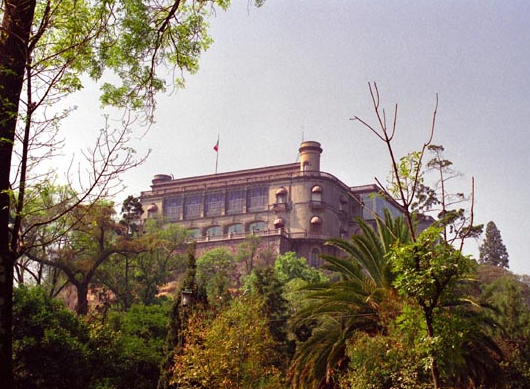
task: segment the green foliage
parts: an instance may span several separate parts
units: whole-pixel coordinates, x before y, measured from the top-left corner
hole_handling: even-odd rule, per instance
[[[404,197],[407,203],[411,203],[416,195],[416,191],[424,182],[424,177],[420,173],[422,169],[422,152],[416,151],[408,154],[400,159],[397,164],[397,178],[395,170],[392,172],[392,176],[389,181],[388,192],[395,198],[401,199],[402,195]],[[432,198],[427,197],[416,200],[413,208],[421,210],[428,208],[432,205]]]
[[[263,313],[268,320],[269,326],[269,330],[273,338],[278,344],[278,350],[283,354],[284,358],[275,362],[271,361],[275,366],[280,367],[286,364],[286,359],[291,357],[295,345],[288,341],[288,335],[287,322],[289,311],[288,301],[283,297],[284,291],[284,285],[279,279],[273,268],[258,268],[253,271],[255,276],[251,288],[251,294],[255,296],[263,301]]]
[[[229,288],[233,286],[234,282],[233,277],[236,267],[236,263],[231,253],[226,248],[217,248],[204,253],[197,261],[197,274],[196,278],[198,287],[200,294],[204,291],[208,299],[208,304],[215,305],[222,304],[230,299]]]
[[[483,287],[482,298],[495,308],[489,312],[490,317],[498,323],[502,330],[493,333],[506,358],[502,364],[502,375],[508,389],[530,386],[530,290],[529,286],[507,271],[503,270],[495,279],[483,281]],[[483,272],[490,270],[502,271],[497,266],[483,265],[479,269]]]
[[[104,389],[152,388],[159,376],[159,366],[162,358],[169,304],[146,306],[134,304],[128,312],[111,312],[105,324],[94,323],[90,326],[78,316],[66,309],[62,303],[49,297],[39,288],[19,288],[15,291],[14,328],[14,353],[16,388]]]
[[[428,375],[418,359],[418,354],[412,345],[404,343],[399,334],[371,336],[365,333],[358,332],[348,342],[347,354],[350,360],[348,370],[341,379],[341,388],[356,389],[426,389],[431,387],[428,379]]]
[[[233,300],[230,305],[213,319],[207,319],[203,313],[193,312],[187,327],[186,346],[183,353],[175,357],[175,364],[173,368],[173,375],[174,384],[181,388],[223,389],[228,388],[259,388],[276,389],[285,388],[281,372],[271,361],[278,361],[276,343],[271,335],[267,318],[262,314],[264,310],[263,303],[260,299],[246,297]]]
[[[126,309],[134,302],[145,304],[156,304],[159,288],[170,280],[177,270],[182,270],[185,265],[184,252],[188,236],[184,228],[176,224],[170,224],[162,228],[157,228],[156,224],[149,221],[144,227],[144,232],[140,235],[133,235],[127,239],[127,251],[111,257],[99,267],[96,275],[98,280],[113,293],[121,307]]]
[[[41,288],[17,288],[14,294],[14,329],[13,333],[14,365],[16,388],[51,388],[66,389],[85,388],[93,378],[91,369],[87,368],[96,356],[89,346],[89,329],[83,321],[65,308],[61,303],[48,297]]]
[[[457,280],[472,269],[473,262],[467,257],[441,239],[441,228],[430,227],[419,235],[416,242],[395,246],[390,255],[396,277],[394,284],[403,295],[410,297],[432,310],[439,306],[442,298],[447,297],[453,291],[452,287]]]
[[[116,334],[116,338],[113,343],[113,347],[117,350],[117,358],[113,361],[115,372],[112,378],[114,388],[119,389],[135,388],[142,389],[153,388],[158,379],[160,372],[159,367],[164,355],[164,348],[167,331],[166,327],[169,307],[169,303],[161,305],[143,305],[135,304],[126,312],[110,312],[108,328]]]
[[[336,282],[325,282],[309,285],[302,290],[306,292],[303,296],[305,305],[296,312],[291,322],[293,332],[299,335],[299,341],[290,369],[293,376],[293,387],[298,388],[316,388],[336,381],[341,373],[347,366],[346,343],[358,332],[373,334],[384,333],[400,308],[400,302],[392,285],[394,277],[386,254],[395,242],[401,239],[406,242],[408,238],[408,231],[401,220],[393,220],[387,211],[385,222],[378,220],[378,232],[362,220],[358,221],[363,233],[352,237],[350,241],[339,239],[330,240],[328,243],[342,250],[345,256],[322,256],[327,261],[323,267],[339,274],[340,280]]]
[[[227,0],[192,2],[194,3],[165,1],[155,3],[137,0],[121,0],[100,2],[78,1],[65,1],[37,2],[35,14],[35,38],[31,49],[35,72],[46,72],[53,81],[53,91],[65,94],[82,88],[82,75],[87,74],[96,81],[105,76],[107,81],[102,83],[102,103],[135,109],[153,106],[156,92],[166,90],[165,70],[176,68],[182,72],[195,73],[198,69],[198,63],[201,53],[210,47],[213,41],[207,34],[208,24],[206,20],[215,4],[225,10],[229,4]],[[184,78],[182,74],[173,81],[173,85],[183,86]]]
[[[509,268],[509,257],[505,246],[503,243],[500,232],[494,222],[492,221],[487,223],[485,239],[479,248],[479,259],[480,263]]]
[[[176,387],[172,380],[172,367],[174,363],[174,359],[176,355],[181,355],[184,349],[186,332],[186,324],[188,326],[189,310],[197,311],[206,298],[200,295],[196,283],[196,264],[195,255],[196,243],[189,244],[187,254],[188,258],[187,269],[182,286],[177,293],[170,310],[168,327],[164,350],[165,354],[160,367],[160,376],[157,385],[157,389],[167,389]],[[191,304],[187,307],[183,306],[182,293],[184,290],[192,292],[191,297]]]
[[[235,257],[236,262],[243,262],[245,265],[246,275],[250,275],[254,268],[254,263],[256,258],[257,251],[261,243],[261,237],[254,235],[250,235],[245,237],[244,241],[237,246],[237,251]]]
[[[421,233],[415,242],[404,245],[396,245],[390,255],[396,274],[394,285],[401,294],[415,303],[424,321],[425,334],[414,340],[422,355],[425,366],[436,370],[439,378],[451,385],[461,385],[470,381],[480,385],[487,382],[492,386],[499,367],[499,362],[502,357],[502,352],[490,334],[495,325],[485,315],[485,310],[478,304],[472,301],[464,288],[466,276],[472,271],[475,263],[441,238],[442,229],[431,227]]]
[[[298,279],[310,284],[327,281],[327,277],[322,272],[315,268],[309,266],[306,259],[302,257],[297,257],[295,252],[288,252],[277,256],[274,266],[279,281],[286,284],[295,279]]]
[[[141,216],[144,212],[142,205],[139,198],[130,195],[123,201],[121,211],[122,218],[119,223],[125,228],[125,235],[130,238],[139,233],[139,229],[138,225]]]

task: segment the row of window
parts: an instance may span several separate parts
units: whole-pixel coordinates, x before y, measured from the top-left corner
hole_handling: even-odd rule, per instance
[[[263,221],[254,221],[247,224],[246,229],[242,223],[234,223],[224,227],[218,226],[210,226],[203,229],[203,233],[201,234],[201,228],[193,228],[187,229],[192,237],[208,236],[206,237],[220,236],[224,234],[229,235],[233,234],[234,235],[241,234],[246,231],[256,233],[266,230],[266,223]]]
[[[163,209],[164,215],[171,220],[192,219],[204,217],[213,217],[223,215],[223,212],[227,215],[243,213],[244,211],[253,212],[266,210],[268,205],[268,187],[255,187],[246,189],[242,188],[229,190],[225,192],[214,192],[203,194],[181,195],[171,197],[164,199]],[[312,203],[321,203],[322,199],[322,188],[318,185],[311,188],[311,199]],[[277,205],[287,203],[288,193],[286,189],[282,187],[275,191]]]
[[[247,189],[236,189],[225,192],[214,192],[205,194],[181,195],[164,199],[163,209],[164,215],[170,219],[193,219],[203,217],[210,217],[223,215],[223,211],[228,215],[241,213],[246,210],[251,212],[265,210],[268,204],[268,187],[256,187]]]
[[[267,227],[266,222],[262,221],[253,221],[245,226],[241,223],[234,223],[223,227],[218,225],[210,226],[202,229],[202,234],[200,228],[192,228],[188,229],[192,237],[208,236],[207,237],[226,235],[234,235],[241,234],[244,232],[249,232],[256,233],[265,231]],[[309,232],[312,234],[320,234],[322,231],[322,219],[318,216],[314,216],[310,219]],[[285,221],[281,218],[279,218],[274,221],[274,229],[285,228]]]

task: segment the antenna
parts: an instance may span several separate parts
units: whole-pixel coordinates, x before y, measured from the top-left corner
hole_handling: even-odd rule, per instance
[[[300,155],[298,152],[296,156],[295,162],[298,162],[299,161],[299,157]],[[304,141],[304,131],[302,130],[302,136],[301,143],[305,142]],[[301,127],[303,130],[304,126],[301,126]]]

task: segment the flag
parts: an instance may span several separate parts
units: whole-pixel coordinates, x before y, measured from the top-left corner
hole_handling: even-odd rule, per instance
[[[218,152],[219,146],[219,140],[217,140],[217,141],[213,148],[214,150],[214,151]]]

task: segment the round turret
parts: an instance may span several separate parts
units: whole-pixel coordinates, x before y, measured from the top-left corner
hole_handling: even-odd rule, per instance
[[[156,174],[152,180],[152,184],[155,185],[164,182],[172,180],[173,177],[171,175],[165,174]]]
[[[300,170],[303,172],[320,172],[320,155],[323,151],[321,147],[319,142],[313,141],[306,141],[301,143],[299,150],[300,156]]]

